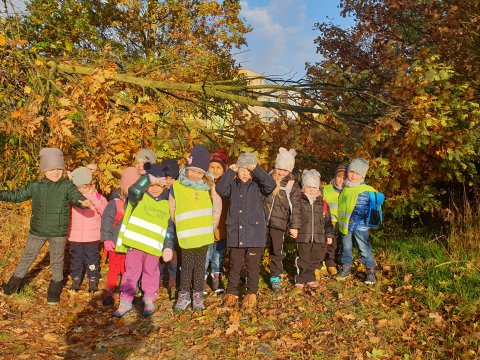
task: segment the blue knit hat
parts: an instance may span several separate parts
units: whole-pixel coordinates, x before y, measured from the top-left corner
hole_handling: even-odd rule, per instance
[[[178,163],[175,159],[171,159],[169,158],[164,160],[163,160],[160,165],[165,174],[165,176],[169,176],[175,179],[177,179],[179,175],[179,167]]]
[[[188,164],[186,166],[187,170],[190,168],[200,170],[206,173],[208,172],[210,161],[210,154],[207,148],[203,144],[198,144],[193,147],[191,154],[188,160]]]

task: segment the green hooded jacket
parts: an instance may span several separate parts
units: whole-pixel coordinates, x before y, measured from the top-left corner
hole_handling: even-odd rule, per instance
[[[22,189],[10,191],[0,191],[0,201],[15,202],[22,202],[32,199],[32,213],[30,223],[30,234],[45,237],[62,237],[68,234],[70,219],[70,205],[80,206],[79,201],[86,199],[83,196],[72,182],[63,178],[56,182],[53,182],[47,179],[32,182]]]

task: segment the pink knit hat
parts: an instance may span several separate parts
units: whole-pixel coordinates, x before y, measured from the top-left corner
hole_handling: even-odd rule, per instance
[[[128,167],[123,171],[120,184],[121,187],[129,187],[133,185],[140,177],[139,173],[138,175],[138,170],[134,167]]]

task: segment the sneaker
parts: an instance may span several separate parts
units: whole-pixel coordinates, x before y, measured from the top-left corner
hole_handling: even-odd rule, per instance
[[[151,316],[155,311],[155,307],[154,302],[152,298],[144,297],[144,309],[142,315],[145,317]]]
[[[367,270],[366,279],[364,283],[368,285],[371,285],[376,283],[375,270],[374,268],[367,268]]]
[[[197,293],[193,293],[193,311],[203,311],[205,308],[203,301],[203,296],[202,292],[195,292]]]
[[[311,282],[308,282],[304,285],[311,289],[316,289],[320,286],[318,282],[314,281],[309,281]]]
[[[334,277],[338,280],[343,280],[350,276],[351,274],[351,265],[343,265],[341,271]]]
[[[96,278],[89,278],[89,286],[88,291],[92,293],[98,291],[98,284],[99,280]]]
[[[329,274],[333,276],[337,274],[338,272],[336,267],[334,266],[330,267],[328,267],[327,270]]]
[[[278,292],[282,290],[281,282],[279,277],[273,277],[271,278],[270,279],[270,284],[271,288],[274,292]]]
[[[257,303],[256,294],[246,294],[243,299],[242,302],[242,308],[245,309],[251,309],[255,307]]]
[[[224,297],[223,302],[223,306],[226,307],[234,307],[238,305],[238,296],[237,296],[233,294],[226,294]]]
[[[190,293],[185,291],[180,291],[178,297],[177,302],[174,307],[174,311],[179,312],[185,311],[190,304],[191,304]]]
[[[132,309],[132,303],[131,301],[121,300],[118,309],[111,315],[114,317],[120,318],[122,317],[128,312]]]
[[[80,290],[81,286],[81,278],[75,277],[71,279],[73,280],[72,281],[71,290],[78,292]]]

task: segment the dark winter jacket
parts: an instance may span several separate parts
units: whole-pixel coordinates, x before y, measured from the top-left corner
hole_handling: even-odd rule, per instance
[[[123,218],[124,213],[127,205],[127,202],[121,199],[119,191],[114,191],[110,197],[110,199],[102,215],[101,230],[101,241],[112,240],[116,245],[116,243],[121,226]],[[117,216],[117,200],[121,206],[119,210],[122,212],[122,216],[119,216],[117,223],[115,225],[115,219]]]
[[[226,223],[227,229],[227,246],[236,248],[249,247],[264,247],[266,243],[266,224],[263,206],[263,198],[272,193],[276,186],[274,179],[265,171],[257,165],[252,174],[253,179],[244,183],[237,178],[235,172],[229,168],[217,183],[216,190],[219,195],[225,198],[229,198],[229,206]]]
[[[11,191],[0,191],[0,201],[17,202],[32,200],[32,213],[30,223],[30,234],[43,237],[62,237],[68,234],[70,219],[70,205],[80,206],[79,201],[85,200],[85,198],[71,181],[63,178],[56,182],[53,182],[47,179],[32,182],[22,189]]]
[[[302,243],[325,243],[327,237],[334,238],[334,231],[328,206],[322,199],[322,196],[318,196],[311,206],[308,198],[305,194],[301,194],[300,202],[301,214],[301,224],[296,241]],[[325,208],[327,210],[325,214],[324,213]]]
[[[292,206],[292,210],[291,210],[286,191],[282,188],[277,196],[270,195],[266,200],[265,205],[266,216],[269,220],[267,225],[272,228],[285,231],[289,228],[298,230],[301,224],[300,213],[300,205],[301,189],[295,181],[290,193],[290,199]],[[281,180],[280,185],[284,189],[290,180],[294,180],[292,173]]]

